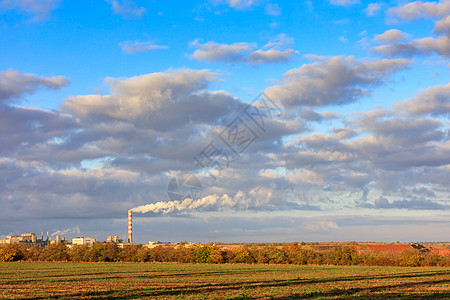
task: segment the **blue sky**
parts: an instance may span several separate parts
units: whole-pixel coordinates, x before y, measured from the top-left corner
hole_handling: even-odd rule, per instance
[[[415,241],[441,241],[448,238],[450,225],[449,181],[450,173],[449,113],[450,109],[450,1],[379,1],[345,0],[308,1],[235,0],[174,1],[142,0],[71,1],[65,0],[22,1],[0,0],[0,201],[0,234],[34,231],[66,232],[68,238],[76,235],[93,236],[99,239],[115,234],[125,239],[127,209],[135,210],[134,235],[137,242],[145,243],[150,240],[226,241],[321,241],[340,240]],[[191,194],[192,190],[184,184],[187,178],[197,178],[201,184],[201,194]],[[175,177],[180,184],[179,198],[168,195],[168,183]],[[208,166],[202,169],[194,158],[207,158]],[[235,139],[232,134],[243,130],[248,134]],[[264,109],[266,104],[275,108],[270,114]],[[251,111],[263,114],[263,118],[245,113]]]

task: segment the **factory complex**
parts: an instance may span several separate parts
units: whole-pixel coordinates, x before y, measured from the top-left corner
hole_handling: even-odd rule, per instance
[[[19,235],[7,235],[6,238],[0,238],[0,246],[11,244],[22,244],[38,246],[44,246],[52,244],[58,244],[63,243],[69,246],[76,245],[86,245],[91,246],[95,243],[116,243],[120,247],[127,245],[132,244],[132,212],[130,209],[128,212],[128,240],[126,243],[117,236],[110,236],[104,241],[97,241],[97,239],[89,237],[79,237],[73,238],[71,243],[66,241],[65,237],[61,238],[61,236],[54,234],[50,236],[48,231],[44,239],[44,232],[41,233],[41,239],[38,238],[35,233],[23,233]],[[51,240],[53,235],[55,235],[55,239]],[[150,242],[149,244],[155,244]]]
[[[108,236],[107,241],[97,241],[97,239],[89,237],[79,237],[73,238],[71,243],[64,238],[66,237],[61,238],[60,234],[55,236],[54,240],[49,236],[48,231],[45,239],[42,232],[41,238],[37,238],[36,233],[23,233],[19,235],[9,235],[4,238],[0,238],[0,246],[12,244],[23,244],[33,246],[44,246],[54,244],[59,244],[63,243],[69,246],[76,245],[87,245],[91,246],[95,243],[117,243],[120,247],[129,243],[123,243],[123,240],[119,239],[118,236]]]
[[[0,241],[0,246],[2,245],[13,244],[21,244],[38,245],[43,246],[51,244],[55,244],[64,243],[66,242],[64,237],[62,240],[60,235],[56,235],[55,239],[52,241],[51,236],[50,238],[48,231],[45,240],[43,231],[40,239],[38,239],[35,233],[23,233],[20,235],[9,235],[5,237],[7,238],[1,238]]]

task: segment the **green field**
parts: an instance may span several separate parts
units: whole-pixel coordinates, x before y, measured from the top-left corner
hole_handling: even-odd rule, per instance
[[[314,299],[382,299],[391,298],[450,299],[450,268],[426,267],[409,268],[405,267],[323,266],[265,265],[237,265],[175,264],[91,263],[0,263],[0,295],[1,299],[100,298],[137,299],[145,298],[178,299],[291,299],[299,298]]]

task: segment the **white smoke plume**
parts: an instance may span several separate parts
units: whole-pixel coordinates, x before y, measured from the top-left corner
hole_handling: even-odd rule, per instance
[[[79,225],[75,226],[74,227],[61,230],[59,230],[51,234],[51,236],[59,235],[72,234],[77,234],[81,233],[79,226]]]
[[[265,189],[258,188],[253,190],[249,194],[253,197],[247,197],[246,194],[241,191],[238,192],[232,197],[227,194],[219,195],[215,194],[206,196],[200,199],[195,200],[188,198],[181,201],[171,201],[165,202],[161,201],[156,203],[139,206],[131,209],[134,212],[138,212],[143,213],[150,212],[166,214],[168,213],[175,212],[201,210],[214,210],[237,209],[244,210],[249,208],[261,206],[268,203],[273,193]]]

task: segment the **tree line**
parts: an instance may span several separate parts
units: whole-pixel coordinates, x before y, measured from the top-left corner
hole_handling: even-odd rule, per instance
[[[213,264],[226,263],[269,264],[325,265],[353,265],[376,266],[450,266],[450,256],[443,256],[433,253],[424,253],[412,248],[399,251],[360,251],[349,245],[340,246],[333,249],[320,251],[295,243],[284,244],[278,247],[274,245],[254,246],[245,245],[235,249],[227,249],[206,245],[194,248],[182,243],[175,247],[158,246],[153,248],[148,248],[141,245],[130,245],[120,248],[114,243],[101,244],[97,243],[91,246],[83,245],[74,245],[70,248],[63,244],[55,244],[42,247],[17,244],[0,247],[0,262],[23,261],[38,262],[42,261],[73,262],[165,262],[188,263],[209,263]]]

